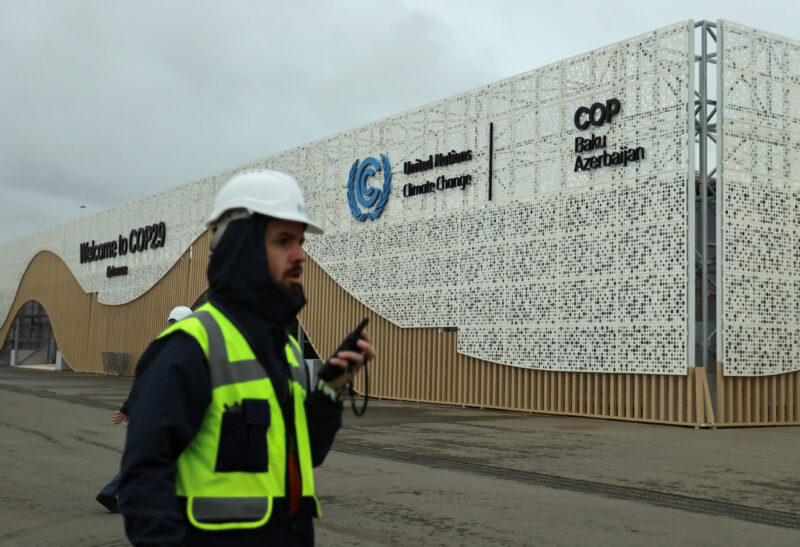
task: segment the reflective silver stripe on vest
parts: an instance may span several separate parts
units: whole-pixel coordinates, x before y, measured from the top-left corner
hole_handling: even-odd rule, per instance
[[[229,362],[224,337],[218,324],[209,311],[199,311],[194,314],[206,330],[208,340],[209,362],[209,372],[212,389],[228,385],[266,378],[265,370],[257,360],[248,360]]]
[[[292,379],[303,387],[304,390],[309,391],[308,370],[300,348],[290,339],[288,343],[291,347],[299,366],[298,367],[290,366]]]
[[[222,522],[248,522],[259,521],[265,517],[269,509],[269,499],[262,497],[245,498],[201,497],[194,497],[192,501],[192,514],[196,520],[207,523]]]
[[[210,312],[203,310],[193,314],[202,324],[207,334],[208,342],[210,379],[212,389],[222,386],[249,381],[264,379],[266,375],[264,368],[257,360],[229,361],[224,338],[221,328]],[[308,391],[308,379],[307,368],[300,349],[289,339],[288,343],[291,347],[299,366],[289,366],[292,379]]]

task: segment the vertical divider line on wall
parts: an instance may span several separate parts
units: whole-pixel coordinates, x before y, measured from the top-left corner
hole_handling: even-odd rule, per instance
[[[493,170],[493,124],[494,123],[490,122],[489,127],[489,141],[488,176],[488,200],[491,201],[492,199]]]

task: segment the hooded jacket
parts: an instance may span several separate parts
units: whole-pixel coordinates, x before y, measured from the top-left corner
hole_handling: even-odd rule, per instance
[[[179,332],[151,343],[140,359],[131,395],[130,420],[123,459],[118,499],[128,537],[134,545],[313,545],[313,504],[303,503],[293,518],[289,516],[288,503],[277,503],[270,520],[262,529],[213,532],[198,530],[189,524],[185,511],[185,501],[175,495],[176,460],[199,430],[211,398],[211,388],[207,366],[200,346],[190,337]],[[293,420],[288,388],[288,368],[283,349],[287,341],[286,327],[305,304],[305,296],[289,294],[270,277],[264,240],[268,218],[259,215],[230,222],[212,255],[207,272],[210,289],[210,300],[241,332],[271,379],[288,423]],[[342,404],[333,402],[321,392],[312,391],[305,400],[313,463],[316,467],[322,463],[341,424]],[[287,433],[293,434],[293,428],[287,428]]]

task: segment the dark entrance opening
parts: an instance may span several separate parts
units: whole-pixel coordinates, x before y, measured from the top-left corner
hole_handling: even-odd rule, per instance
[[[0,351],[0,366],[9,366],[51,364],[56,362],[57,346],[49,318],[43,306],[39,302],[31,300],[24,304],[20,309],[13,322],[7,338]]]

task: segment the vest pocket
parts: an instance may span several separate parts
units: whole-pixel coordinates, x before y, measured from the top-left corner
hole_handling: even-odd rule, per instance
[[[268,401],[259,399],[243,399],[242,401],[231,406],[227,406],[222,416],[221,431],[215,468],[216,472],[268,472],[267,430],[270,424],[270,410]]]

